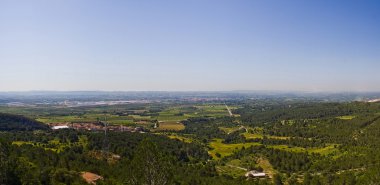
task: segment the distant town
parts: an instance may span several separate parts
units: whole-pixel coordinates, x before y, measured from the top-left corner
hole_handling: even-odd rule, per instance
[[[100,122],[96,123],[48,123],[49,127],[53,130],[68,129],[91,131],[103,131],[108,130],[106,131],[125,132],[138,132],[142,133],[144,132],[144,128],[140,127],[135,127],[119,125],[107,125],[107,123],[103,122]]]

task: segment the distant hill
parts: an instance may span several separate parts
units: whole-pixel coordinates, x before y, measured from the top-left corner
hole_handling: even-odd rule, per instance
[[[10,114],[0,113],[0,131],[10,131],[14,130],[16,131],[35,130],[43,130],[48,129],[48,126],[34,120],[27,118],[23,116]]]

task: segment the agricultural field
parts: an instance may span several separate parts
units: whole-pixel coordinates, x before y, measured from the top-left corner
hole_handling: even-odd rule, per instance
[[[196,117],[220,117],[227,116],[229,115],[225,105],[211,104],[209,105],[203,105],[185,106],[181,106],[169,108],[159,113],[159,116],[156,118],[161,121],[181,121],[189,118]],[[236,109],[239,107],[233,107],[229,109]]]
[[[111,124],[120,125],[130,125],[134,123],[134,120],[146,119],[149,120],[149,117],[144,117],[137,115],[126,116],[122,116],[110,114],[102,114],[86,113],[88,114],[78,115],[60,116],[56,116],[40,117],[35,120],[45,123],[92,123],[102,121],[106,121]]]
[[[157,123],[159,124],[158,128],[153,131],[156,131],[170,130],[177,131],[182,130],[186,127],[181,123],[176,121],[166,121],[165,122],[161,122]]]
[[[159,107],[161,106],[146,104],[148,105],[137,104],[139,105],[127,105],[123,106],[119,105],[114,107],[106,107],[102,106],[98,107],[86,107],[82,109],[76,108],[65,109],[63,108],[55,108],[54,114],[49,114],[47,113],[34,115],[37,121],[44,123],[92,123],[101,121],[105,121],[113,125],[137,126],[141,126],[149,129],[153,127],[155,121],[158,121],[158,128],[153,130],[156,131],[175,130],[176,131],[184,129],[184,125],[181,122],[190,118],[205,117],[220,117],[227,116],[228,112],[225,106],[216,104],[207,105],[191,105],[175,106]],[[29,108],[28,109],[22,108],[16,108],[8,110],[10,112],[14,112],[22,110],[26,113],[32,115],[36,110]],[[161,111],[149,112],[154,109]],[[238,107],[233,107],[230,109],[235,109]],[[131,108],[127,107],[131,106]]]

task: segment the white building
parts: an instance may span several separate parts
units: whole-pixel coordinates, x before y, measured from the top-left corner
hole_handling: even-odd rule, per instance
[[[67,129],[70,127],[66,126],[53,126],[52,129],[54,130],[63,129]]]
[[[261,178],[262,178],[266,177],[266,173],[262,172],[258,172],[254,170],[252,171],[250,171],[245,174],[246,177]]]

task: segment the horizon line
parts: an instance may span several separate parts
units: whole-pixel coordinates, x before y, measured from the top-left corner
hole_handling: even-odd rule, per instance
[[[380,93],[380,90],[338,90],[340,91],[334,90],[16,90],[4,91],[0,90],[0,93],[25,93],[42,92],[49,93],[49,92],[53,93],[84,92],[94,92],[113,93],[117,93],[138,92],[176,92],[180,93],[183,92],[212,92],[216,93],[229,92],[243,93],[258,92],[264,92],[271,93],[269,92],[275,93],[273,92],[280,93]]]

